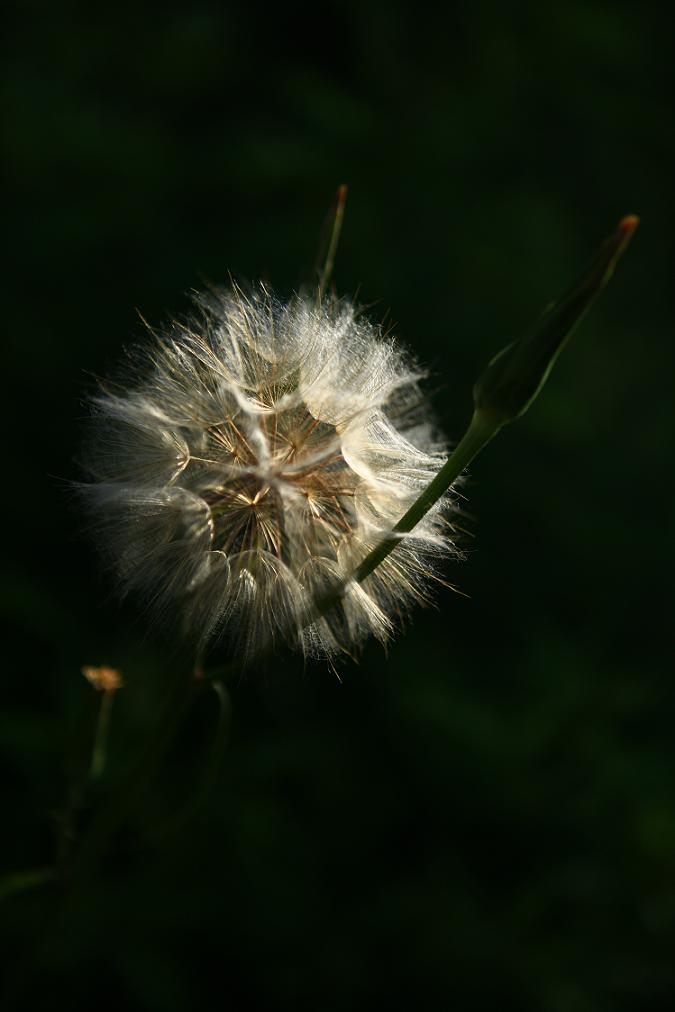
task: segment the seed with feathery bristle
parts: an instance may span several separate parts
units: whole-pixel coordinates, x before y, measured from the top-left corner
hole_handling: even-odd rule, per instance
[[[455,551],[449,519],[453,498],[447,494],[362,586],[350,579],[360,560],[386,535],[443,463],[448,449],[435,432],[419,388],[420,373],[392,340],[361,316],[347,299],[317,303],[297,296],[283,305],[262,285],[247,297],[237,288],[196,295],[194,313],[186,323],[175,322],[133,353],[121,382],[95,396],[86,465],[94,481],[84,486],[100,547],[117,574],[122,591],[140,593],[155,616],[169,622],[200,648],[224,638],[243,660],[283,639],[318,657],[353,653],[370,633],[384,642],[412,602],[425,601],[440,558]],[[314,604],[335,587],[344,585],[345,591],[332,611],[317,617]]]

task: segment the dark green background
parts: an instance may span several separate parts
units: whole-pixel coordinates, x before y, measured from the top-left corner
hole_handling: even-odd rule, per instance
[[[643,223],[610,288],[578,332],[537,404],[476,461],[466,490],[473,519],[468,561],[447,571],[466,597],[447,592],[383,653],[374,646],[338,680],[323,667],[285,658],[233,687],[234,723],[225,769],[208,806],[166,846],[109,858],[94,881],[63,898],[49,889],[12,897],[0,910],[14,1001],[29,1009],[61,996],[75,1009],[105,1005],[171,1012],[198,1008],[360,1010],[389,1007],[581,1012],[666,1009],[675,992],[675,702],[669,660],[672,542],[673,212],[672,41],[654,3],[587,2],[447,5],[440,13],[422,4],[370,2],[257,8],[254,4],[85,5],[12,2],[5,104],[10,196],[3,310],[5,363],[3,605],[4,680],[0,732],[4,770],[2,869],[9,873],[51,860],[55,819],[67,792],[67,756],[91,693],[78,671],[83,663],[119,665],[128,679],[113,721],[111,781],[136,754],[157,715],[163,684],[183,662],[149,634],[132,604],[120,609],[102,578],[71,493],[85,395],[142,331],[135,307],[152,323],[187,306],[186,290],[208,279],[265,277],[283,296],[308,277],[323,216],[338,182],[351,186],[336,279],[340,292],[355,292],[433,369],[434,404],[450,437],[457,439],[470,415],[470,386],[485,362],[567,285],[621,215],[637,211]],[[147,842],[147,824],[180,804],[195,777],[208,713],[194,720],[128,835],[133,848]]]

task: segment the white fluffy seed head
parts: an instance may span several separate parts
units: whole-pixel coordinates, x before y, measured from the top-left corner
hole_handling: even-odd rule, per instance
[[[370,633],[384,642],[414,601],[426,601],[438,558],[454,551],[448,517],[450,497],[446,496],[361,585],[350,578],[359,562],[385,536],[440,468],[448,452],[433,430],[418,384],[421,375],[396,346],[343,299],[318,304],[298,296],[283,305],[262,285],[247,297],[237,288],[196,295],[194,313],[186,323],[176,322],[131,355],[125,379],[95,396],[85,465],[94,481],[84,486],[98,543],[116,573],[122,592],[139,592],[154,615],[177,629],[200,650],[223,638],[243,661],[283,639],[313,656],[352,654]],[[338,586],[347,584],[339,604],[317,619],[314,604]]]

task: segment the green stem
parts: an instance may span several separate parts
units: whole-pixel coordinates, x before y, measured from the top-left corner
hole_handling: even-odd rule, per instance
[[[40,868],[12,873],[0,879],[0,901],[10,896],[36,888],[54,880],[54,868]]]
[[[355,570],[352,579],[359,583],[363,582],[387,557],[401,541],[401,535],[411,531],[441,497],[480,451],[496,434],[502,426],[486,417],[479,411],[475,411],[466,432],[453,452],[441,469],[394,527],[391,534],[382,539],[362,561]],[[340,601],[348,584],[343,584],[318,602],[315,615],[322,616]]]
[[[115,790],[107,805],[103,805],[95,815],[80,845],[74,854],[72,868],[67,870],[78,876],[83,876],[93,871],[106,849],[112,836],[121,828],[151,782],[174,737],[177,729],[188,710],[193,698],[193,690],[197,684],[191,676],[188,680],[183,670],[176,679],[154,733],[137,763],[132,764],[127,773]]]
[[[320,277],[318,291],[318,299],[320,303],[331,279],[342,226],[347,192],[347,186],[343,183],[338,189],[335,201],[335,209],[329,243]]]
[[[106,761],[108,733],[111,712],[115,691],[109,689],[102,692],[89,770],[89,783],[97,780],[103,772]]]
[[[384,539],[364,558],[355,571],[354,578],[359,583],[363,582],[384,560],[401,540],[400,535],[412,531],[415,527],[480,451],[502,427],[487,419],[480,412],[475,412],[464,435],[451,455],[438,473],[413,504],[393,528],[392,534]]]
[[[216,694],[218,706],[217,720],[212,739],[207,754],[201,782],[195,789],[191,799],[182,810],[174,814],[162,825],[151,833],[151,838],[154,843],[161,841],[183,827],[200,809],[206,802],[216,784],[223,760],[228,740],[232,713],[230,697],[226,687],[221,680],[209,680],[206,686]]]
[[[388,535],[363,559],[351,578],[360,584],[383,562],[401,540],[400,536],[412,531],[471,461],[504,425],[514,420],[527,410],[541,390],[556,358],[572,331],[610,278],[618,260],[626,248],[640,220],[634,215],[626,215],[600,249],[599,254],[566,296],[554,304],[532,331],[519,341],[513,342],[492,359],[474,387],[474,413],[468,428],[457,447],[443,467]],[[344,583],[319,601],[315,614],[323,615],[341,599],[345,591]]]

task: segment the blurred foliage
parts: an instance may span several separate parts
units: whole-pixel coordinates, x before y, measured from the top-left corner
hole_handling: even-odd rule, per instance
[[[284,295],[310,271],[321,221],[338,182],[351,187],[335,279],[340,290],[354,292],[434,369],[435,406],[447,432],[458,439],[471,413],[471,384],[492,354],[524,329],[571,280],[622,214],[636,211],[643,225],[604,298],[584,322],[534,409],[486,450],[467,481],[468,561],[448,574],[464,594],[440,593],[437,610],[420,612],[386,657],[374,646],[338,680],[322,667],[284,658],[232,687],[234,717],[225,768],[207,808],[161,848],[148,843],[148,826],[189,797],[207,716],[196,714],[119,848],[94,879],[60,899],[48,886],[4,899],[2,943],[14,1005],[28,1010],[58,999],[76,1010],[97,1003],[171,1012],[197,1008],[363,1010],[382,1006],[570,1012],[666,1009],[675,994],[675,703],[669,664],[673,551],[673,211],[672,42],[654,3],[604,2],[448,4],[439,10],[413,3],[329,3],[317,8],[205,2],[100,6],[13,0],[4,94],[11,260],[4,273],[7,523],[1,591],[5,651],[0,746],[5,777],[2,869],[15,873],[50,862],[74,744],[92,693],[79,672],[82,665],[115,665],[126,677],[112,719],[110,781],[133,760],[148,734],[166,678],[187,663],[149,633],[135,608],[114,603],[70,494],[86,393],[142,330],[135,307],[152,323],[187,306],[186,290],[210,279],[265,277]]]

